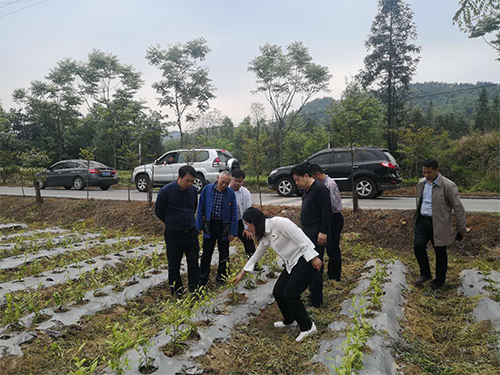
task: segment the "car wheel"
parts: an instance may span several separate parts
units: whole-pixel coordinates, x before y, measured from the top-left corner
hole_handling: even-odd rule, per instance
[[[193,184],[196,188],[198,193],[201,193],[202,190],[205,185],[206,182],[204,177],[201,173],[197,173]]]
[[[149,177],[147,176],[148,175],[142,174],[136,177],[136,179],[135,184],[136,182],[136,189],[140,192],[146,192],[148,187],[149,181]]]
[[[107,190],[111,187],[109,186],[100,186],[100,189],[105,191],[106,190]]]
[[[76,190],[83,190],[84,186],[84,183],[82,178],[80,177],[76,177],[73,182],[73,188]]]
[[[290,197],[294,195],[296,191],[296,187],[294,182],[291,178],[287,177],[284,177],[279,180],[277,184],[277,191],[280,196],[285,197]]]
[[[65,186],[63,187],[67,190],[69,190],[73,187],[71,186]]]
[[[358,196],[362,199],[367,199],[374,198],[377,193],[377,189],[376,185],[373,180],[367,177],[356,179],[355,186]]]

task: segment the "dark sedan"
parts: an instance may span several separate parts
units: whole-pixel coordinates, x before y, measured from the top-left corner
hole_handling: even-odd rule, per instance
[[[86,160],[67,160],[56,163],[40,174],[40,188],[44,188],[50,186],[62,186],[68,190],[72,188],[78,190],[82,190],[87,186],[98,186],[103,190],[108,190],[113,185],[118,184],[117,172],[116,170],[101,163],[94,161],[87,162]]]

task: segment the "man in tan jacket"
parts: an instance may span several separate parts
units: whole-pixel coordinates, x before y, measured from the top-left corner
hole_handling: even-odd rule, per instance
[[[454,210],[457,230],[456,240],[461,241],[466,232],[466,217],[464,208],[461,202],[456,184],[439,173],[438,162],[432,158],[423,162],[422,169],[424,177],[417,183],[417,209],[415,217],[415,229],[414,252],[420,268],[420,277],[414,282],[419,286],[432,278],[429,262],[426,250],[428,241],[432,242],[436,256],[436,277],[430,285],[433,290],[441,288],[445,284],[447,268],[447,246],[453,242],[453,234],[451,218],[451,211]]]

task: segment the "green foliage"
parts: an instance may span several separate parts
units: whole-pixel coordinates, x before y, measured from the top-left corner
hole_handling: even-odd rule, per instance
[[[283,142],[286,135],[293,126],[297,116],[311,97],[321,91],[328,92],[328,83],[331,78],[328,67],[313,63],[307,48],[300,42],[293,42],[286,47],[287,53],[284,53],[281,46],[267,44],[259,47],[261,55],[250,61],[248,69],[256,75],[256,88],[254,93],[262,92],[270,104],[275,118],[278,134],[279,165],[283,164]],[[286,119],[296,95],[301,95],[300,107]]]
[[[107,340],[106,345],[111,357],[108,362],[108,364],[112,371],[117,375],[122,375],[132,368],[132,364],[129,358],[124,356],[127,351],[131,349],[136,349],[143,341],[143,337],[135,337],[129,328],[122,327],[118,321],[113,325],[107,325],[107,329],[111,328],[112,331]]]
[[[372,25],[371,32],[365,44],[370,51],[364,60],[365,67],[359,74],[363,87],[378,86],[380,98],[386,107],[387,130],[393,130],[397,129],[404,103],[408,100],[409,85],[416,70],[416,66],[419,60],[420,47],[411,42],[417,38],[416,26],[413,21],[413,13],[409,5],[402,0],[379,0],[378,13]],[[393,133],[387,132],[387,146],[392,152],[396,147]]]
[[[197,38],[182,44],[178,43],[173,45],[169,45],[167,49],[161,49],[160,45],[148,47],[146,58],[150,64],[159,68],[162,73],[162,80],[152,85],[160,96],[158,104],[174,111],[176,118],[174,123],[179,129],[181,137],[180,142],[180,147],[184,147],[183,118],[187,121],[195,120],[194,113],[190,112],[195,109],[203,114],[208,108],[208,101],[216,97],[213,93],[215,89],[210,78],[208,78],[208,68],[197,66],[197,63],[204,60],[207,54],[211,51],[204,38]]]

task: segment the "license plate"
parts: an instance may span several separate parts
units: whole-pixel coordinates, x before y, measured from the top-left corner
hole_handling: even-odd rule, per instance
[[[109,176],[112,174],[109,172],[102,172],[102,175],[105,176]]]

